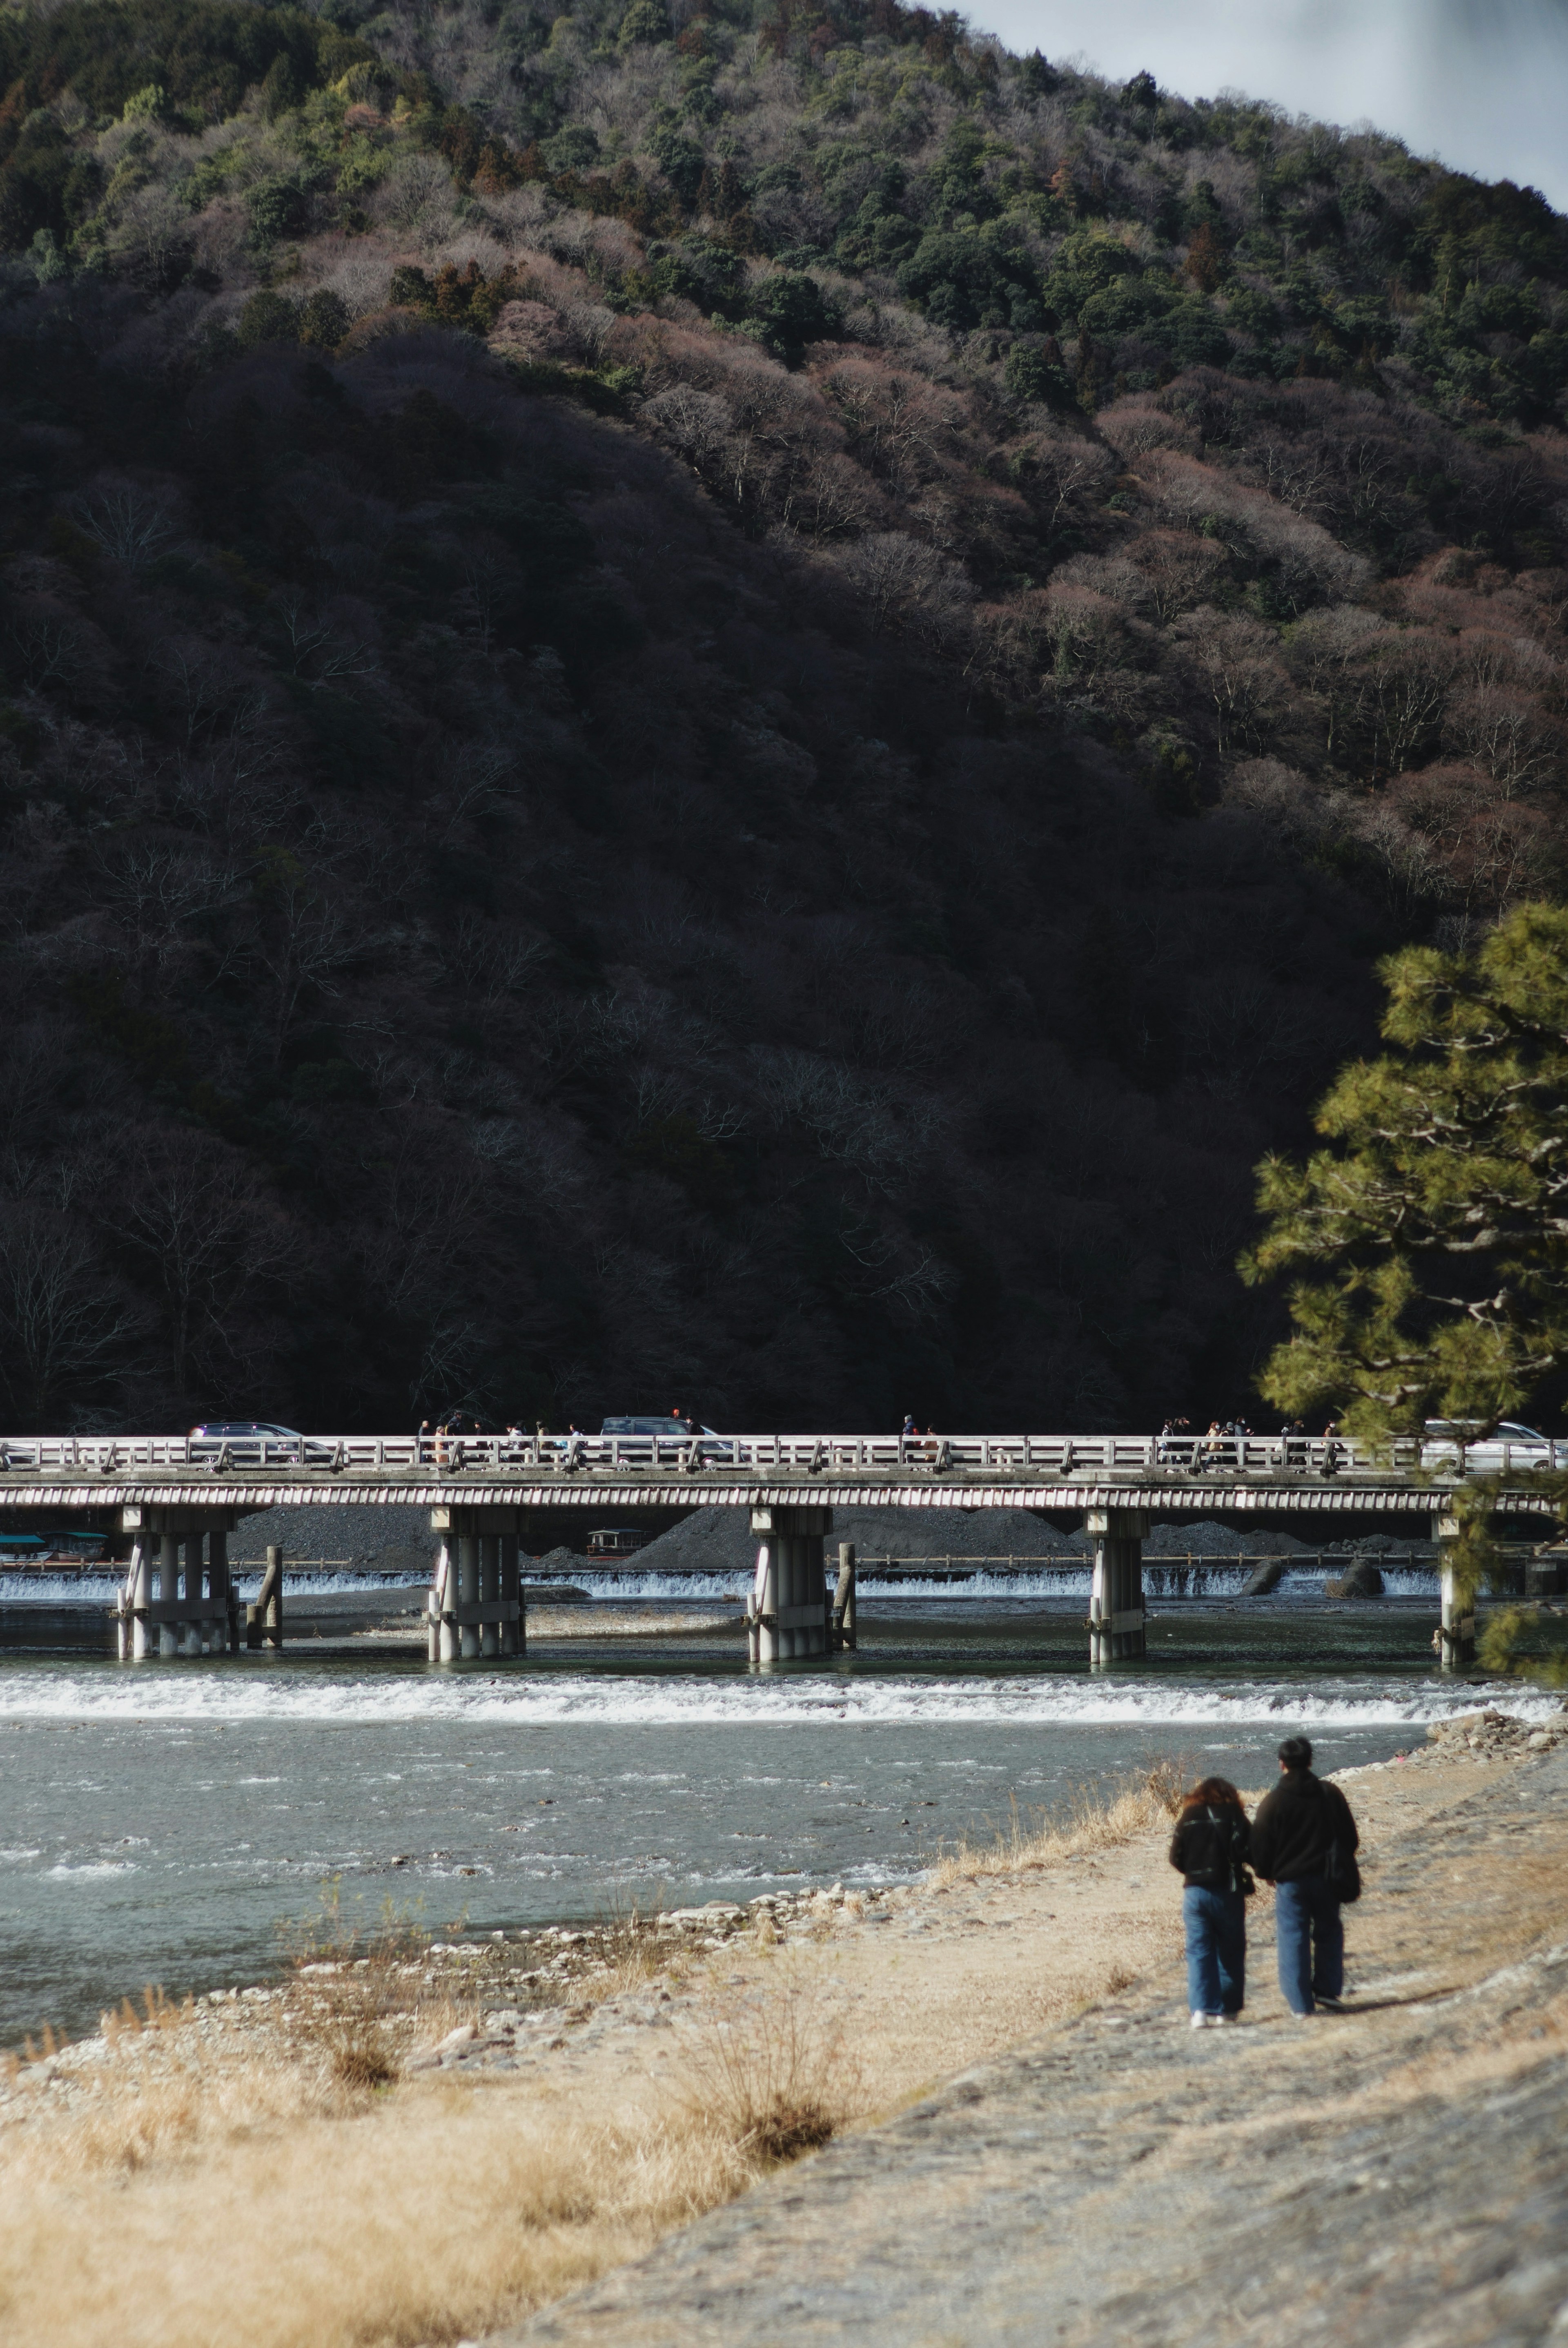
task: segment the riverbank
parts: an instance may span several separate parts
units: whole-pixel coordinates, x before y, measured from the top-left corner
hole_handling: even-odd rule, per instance
[[[1042,1843],[949,1855],[916,1888],[712,1906],[650,1923],[629,1913],[597,1933],[538,1932],[425,1947],[414,1940],[321,1944],[280,1985],[114,2017],[97,2038],[22,2065],[0,2086],[0,2316],[13,2348],[191,2348],[210,2339],[216,2305],[232,2348],[436,2343],[493,2330],[605,2275],[596,2292],[538,2318],[541,2337],[662,2340],[626,2269],[654,2243],[733,2201],[652,2257],[650,2302],[677,2337],[686,2268],[717,2228],[741,2229],[723,2255],[766,2268],[775,2157],[835,2132],[843,2141],[788,2176],[792,2202],[849,2157],[868,2197],[862,2240],[873,2266],[878,2195],[897,2190],[903,2144],[941,2080],[1001,2061],[1020,2043],[1071,2045],[1149,2024],[1164,2061],[1194,2060],[1180,2013],[1180,1922],[1158,1791],[1140,1787]],[[1556,1726],[1469,1742],[1452,1727],[1412,1761],[1356,1774],[1350,1787],[1368,1842],[1368,1899],[1352,1921],[1352,1948],[1363,1978],[1450,2003],[1561,1930],[1568,1861],[1568,1792],[1545,1767],[1563,1735]],[[1259,1914],[1247,2044],[1267,2054],[1243,2080],[1269,2094],[1306,2029],[1283,2013]],[[1425,2007],[1357,2016],[1359,2059]],[[1465,1883],[1438,1879],[1421,1855],[1458,1833]],[[1544,2041],[1509,2036],[1510,2063],[1560,2054],[1554,2008]]]

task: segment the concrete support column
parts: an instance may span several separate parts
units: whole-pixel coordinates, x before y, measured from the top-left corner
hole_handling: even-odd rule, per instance
[[[431,1662],[509,1655],[526,1652],[519,1539],[520,1512],[510,1505],[466,1504],[440,1506],[432,1511],[432,1529],[440,1538],[427,1604],[427,1654]]]
[[[459,1603],[465,1609],[477,1605],[479,1598],[479,1536],[470,1532],[460,1532],[457,1542],[457,1592]],[[477,1657],[480,1651],[479,1626],[477,1622],[469,1621],[459,1625],[459,1653],[464,1660]]]
[[[486,1606],[497,1605],[500,1600],[500,1535],[486,1532],[479,1540],[479,1595]],[[501,1632],[502,1625],[498,1621],[487,1621],[480,1625],[480,1653],[485,1656],[497,1656],[502,1653]]]
[[[219,1652],[234,1635],[234,1605],[227,1545],[232,1517],[214,1511],[134,1505],[120,1509],[118,1530],[132,1535],[132,1550],[118,1611],[117,1649],[122,1658],[141,1660],[152,1655],[197,1657],[205,1652]]]
[[[838,1577],[833,1605],[834,1645],[840,1650],[855,1651],[856,1644],[856,1550],[854,1543],[839,1543],[838,1548]]]
[[[1092,1542],[1092,1577],[1089,1622],[1091,1668],[1102,1669],[1112,1663],[1143,1660],[1146,1651],[1141,1548],[1149,1526],[1143,1511],[1103,1508],[1086,1512],[1086,1527]]]
[[[150,1602],[158,1548],[157,1538],[149,1529],[142,1529],[135,1533],[131,1574],[129,1578],[132,1607],[142,1610]],[[149,1625],[144,1615],[138,1614],[130,1624],[130,1651],[133,1660],[144,1660],[149,1652]]]
[[[778,1554],[779,1612],[778,1650],[781,1659],[793,1660],[802,1651],[798,1642],[798,1631],[794,1620],[801,1604],[798,1540],[790,1531],[783,1530],[777,1536]]]
[[[269,1545],[266,1550],[266,1561],[261,1593],[261,1612],[263,1639],[270,1648],[282,1649],[283,1638],[283,1591],[284,1553],[281,1545]]]
[[[436,1589],[438,1611],[437,1659],[443,1662],[456,1660],[460,1653],[460,1642],[454,1612],[458,1601],[458,1562],[456,1536],[449,1531],[443,1540],[436,1561]]]
[[[752,1513],[752,1529],[760,1541],[753,1608],[748,1622],[752,1659],[759,1663],[820,1656],[828,1651],[829,1632],[823,1551],[824,1537],[831,1529],[831,1510],[824,1507],[755,1508]]]
[[[770,1533],[764,1536],[760,1543],[754,1576],[752,1609],[747,1618],[749,1659],[752,1663],[773,1663],[778,1656],[777,1632],[772,1620],[778,1607],[777,1538]]]
[[[213,1603],[222,1609],[221,1618],[214,1622],[212,1631],[212,1651],[238,1653],[240,1642],[237,1606],[227,1553],[227,1529],[214,1528],[209,1536],[210,1583]]]
[[[504,1655],[516,1656],[526,1653],[526,1613],[519,1562],[519,1538],[515,1532],[499,1536],[499,1594],[505,1603],[517,1605],[517,1619],[505,1621],[501,1626],[500,1653]]]
[[[1440,1590],[1440,1621],[1436,1643],[1440,1670],[1448,1673],[1473,1667],[1476,1657],[1476,1628],[1473,1598],[1460,1599],[1450,1555],[1460,1528],[1454,1517],[1441,1516],[1432,1519],[1432,1536],[1438,1547]]]
[[[179,1546],[176,1537],[166,1531],[159,1535],[159,1596],[160,1602],[171,1601],[178,1597]],[[161,1657],[172,1657],[178,1651],[177,1631],[172,1622],[165,1620],[158,1624],[158,1652]]]
[[[196,1618],[203,1593],[204,1561],[202,1532],[188,1532],[183,1536],[184,1570],[184,1602],[189,1611],[181,1625],[180,1652],[187,1656],[200,1656],[203,1642],[201,1625]]]

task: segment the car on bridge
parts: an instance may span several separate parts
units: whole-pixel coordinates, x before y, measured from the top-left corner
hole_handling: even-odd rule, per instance
[[[600,1436],[618,1439],[618,1459],[626,1464],[673,1464],[693,1449],[702,1464],[733,1463],[736,1456],[734,1443],[710,1428],[671,1416],[629,1416],[607,1417],[601,1421]]]
[[[1520,1422],[1502,1422],[1489,1432],[1481,1421],[1428,1420],[1424,1426],[1420,1464],[1425,1468],[1460,1468],[1462,1472],[1482,1475],[1568,1468],[1568,1441],[1555,1440]]]
[[[214,1421],[190,1428],[191,1459],[218,1461],[226,1449],[231,1465],[269,1467],[328,1463],[332,1457],[331,1447],[307,1437],[300,1432],[277,1424],[250,1421]]]

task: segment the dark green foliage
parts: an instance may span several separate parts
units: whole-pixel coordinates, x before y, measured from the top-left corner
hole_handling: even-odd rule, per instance
[[[662,0],[630,0],[620,22],[618,36],[620,46],[625,49],[638,43],[656,44],[670,39],[671,29],[669,15]]]
[[[897,271],[899,288],[921,305],[933,322],[958,334],[981,326],[1009,327],[1025,333],[1046,323],[1038,274],[1022,241],[999,223],[981,227],[927,232],[914,253]]]
[[[674,124],[669,123],[654,129],[646,138],[646,147],[684,207],[693,206],[706,170],[705,154],[700,143]]]
[[[1019,342],[1009,351],[1003,371],[1006,388],[1016,398],[1065,407],[1074,398],[1074,386],[1054,337],[1034,342]]]
[[[768,273],[753,292],[749,304],[751,319],[762,341],[785,360],[797,363],[807,345],[832,335],[838,323],[838,313],[816,281],[808,275],[776,270]]]
[[[350,321],[347,307],[341,296],[329,290],[320,289],[311,294],[300,307],[298,336],[302,344],[331,351],[335,349],[347,334]]]
[[[308,210],[308,194],[295,175],[275,175],[257,182],[247,192],[246,206],[254,242],[263,245],[295,233],[304,225]]]
[[[571,123],[540,143],[539,152],[542,160],[550,172],[579,171],[589,168],[599,160],[600,143],[596,133],[587,125]]]
[[[250,296],[241,312],[237,332],[241,347],[248,348],[273,341],[295,342],[301,338],[301,306],[273,290],[261,289]]]
[[[41,229],[64,235],[68,226],[67,192],[72,191],[76,160],[69,139],[51,117],[31,119],[16,134],[0,177],[0,250],[16,252],[27,246]]]
[[[97,115],[114,116],[151,79],[150,64],[171,105],[213,121],[234,113],[248,88],[263,83],[283,59],[293,88],[302,93],[375,54],[364,45],[292,6],[263,8],[232,5],[232,0],[66,0],[66,5],[44,15],[7,12],[0,21],[0,84],[8,89],[20,83],[28,107],[37,107],[67,87]]]
[[[732,251],[694,234],[667,244],[654,240],[647,248],[646,294],[641,283],[626,289],[635,299],[671,295],[692,302],[706,313],[738,316],[743,309],[745,274],[740,257]]]
[[[261,104],[265,118],[273,121],[298,106],[305,93],[306,85],[295,57],[285,50],[273,59],[261,84]]]

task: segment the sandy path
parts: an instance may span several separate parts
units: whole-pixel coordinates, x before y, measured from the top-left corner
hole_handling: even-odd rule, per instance
[[[1362,2010],[1304,2022],[1288,2015],[1275,1982],[1266,1897],[1258,1902],[1247,2024],[1235,2032],[1188,2033],[1161,1837],[973,1899],[963,1890],[913,1900],[876,1937],[885,1962],[867,1971],[865,1947],[816,1956],[855,1991],[867,2071],[914,2090],[923,2064],[965,2066],[926,2099],[845,2138],[525,2326],[508,2341],[612,2348],[855,2341],[903,2348],[985,2343],[1306,2343],[1488,2348],[1568,2337],[1568,2156],[1560,2125],[1568,2079],[1568,1750],[1508,1768],[1434,1763],[1356,1774],[1348,1783],[1368,1851],[1366,1900],[1349,1917],[1350,1975]],[[1089,2010],[1062,2018],[1089,1973],[1116,1965],[1136,1977]],[[1056,2004],[1059,2015],[1012,2053],[993,2050],[1020,2015]]]

